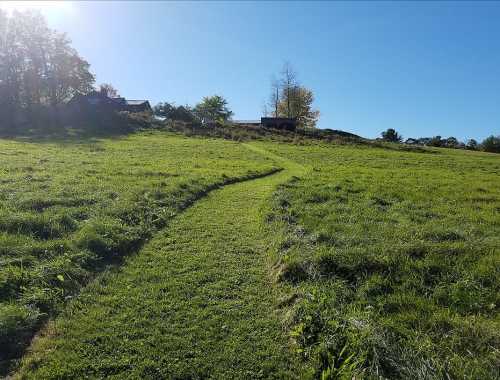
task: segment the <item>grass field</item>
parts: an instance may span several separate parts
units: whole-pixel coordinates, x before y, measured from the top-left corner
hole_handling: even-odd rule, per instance
[[[50,379],[91,377],[95,378],[198,379],[208,378],[223,379],[295,378],[302,364],[292,360],[294,353],[290,350],[286,331],[282,330],[278,301],[281,297],[279,290],[272,283],[269,274],[266,248],[272,243],[273,233],[262,224],[264,209],[277,185],[287,181],[292,175],[303,173],[302,166],[281,161],[284,170],[276,174],[227,186],[210,194],[176,218],[135,256],[129,259],[120,272],[109,272],[84,290],[80,297],[46,329],[45,334],[36,341],[24,362],[20,377]]]
[[[157,132],[110,140],[56,143],[1,141],[0,214],[0,340],[5,369],[22,353],[27,340],[47,319],[51,319],[31,345],[17,372],[17,378],[304,378],[485,379],[500,378],[500,318],[498,313],[500,288],[500,155],[444,149],[401,150],[399,146],[342,145],[301,138],[294,143],[255,141],[246,144]]]
[[[283,227],[283,234],[275,249],[276,277],[290,286],[295,302],[290,323],[291,335],[296,342],[298,352],[315,367],[316,375],[328,378],[400,378],[489,379],[500,378],[500,301],[500,159],[498,155],[442,149],[427,153],[400,152],[373,148],[269,145],[267,149],[312,167],[308,175],[282,186],[276,194],[273,213],[269,220]]]
[[[118,264],[125,255],[135,252],[156,230],[164,227],[173,216],[214,187],[241,179],[267,173],[276,169],[270,161],[240,145],[222,140],[197,139],[157,133],[112,140],[49,142],[0,141],[0,283],[0,362],[4,371],[22,351],[28,339],[47,317],[53,314],[99,271],[111,264]]]

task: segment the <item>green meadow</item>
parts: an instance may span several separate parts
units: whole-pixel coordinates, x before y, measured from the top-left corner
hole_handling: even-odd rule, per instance
[[[51,142],[43,141],[0,141],[0,299],[0,360],[4,369],[11,364],[11,359],[18,357],[33,334],[45,321],[53,315],[99,272],[120,264],[124,257],[135,252],[158,230],[162,228],[177,214],[213,188],[242,179],[267,173],[276,169],[271,162],[240,145],[222,140],[196,139],[159,133],[152,133],[117,139]]]
[[[492,379],[500,377],[500,320],[498,311],[500,302],[500,159],[498,155],[443,149],[414,152],[347,146],[267,146],[265,148],[310,167],[308,174],[282,185],[276,193],[269,220],[283,229],[274,249],[275,275],[279,282],[288,284],[293,306],[288,325],[298,353],[313,365],[316,375],[321,378]]]
[[[0,140],[0,341],[3,372],[27,379],[97,378],[192,379],[212,378],[265,379],[271,378],[346,379],[491,379],[500,377],[500,297],[500,155],[438,148],[406,149],[397,143],[378,146],[308,138],[272,141],[265,135],[246,143],[167,132],[150,132],[120,138],[73,141]]]

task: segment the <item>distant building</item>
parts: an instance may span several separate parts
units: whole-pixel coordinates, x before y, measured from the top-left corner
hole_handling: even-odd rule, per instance
[[[288,130],[294,131],[296,129],[297,125],[297,119],[295,118],[270,117],[262,117],[261,119],[261,123],[262,127],[268,128]]]
[[[413,138],[409,138],[404,142],[405,144],[414,145],[419,144],[419,143],[418,139]]]
[[[105,93],[98,91],[93,91],[87,94],[79,94],[74,96],[67,104],[68,107],[78,110],[84,110],[90,107],[98,107],[102,109],[107,109],[115,111],[139,112],[148,111],[153,111],[148,100],[128,100],[122,97],[110,98]]]
[[[259,126],[261,125],[261,121],[259,120],[233,120],[231,121],[233,125],[242,126]]]

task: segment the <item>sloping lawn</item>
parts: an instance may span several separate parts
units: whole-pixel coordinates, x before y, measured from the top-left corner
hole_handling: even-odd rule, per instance
[[[270,172],[276,169],[271,161],[239,144],[221,140],[187,138],[165,133],[148,133],[115,140],[62,141],[58,142],[0,140],[0,373],[12,366],[12,359],[19,357],[32,335],[47,317],[57,313],[65,302],[70,299],[99,271],[110,265],[119,264],[125,255],[135,252],[154,232],[168,224],[172,217],[213,188],[236,180]]]
[[[289,323],[292,337],[305,361],[313,363],[317,376],[324,378],[412,378],[491,379],[500,377],[500,155],[443,149],[422,153],[343,146],[301,146],[265,144],[267,149],[312,167],[308,175],[291,181],[276,192],[273,213],[268,219],[282,229],[282,235],[275,248],[276,276],[290,291],[295,302]]]
[[[226,186],[209,194],[172,220],[168,227],[159,232],[137,254],[129,258],[119,271],[109,271],[101,275],[81,292],[35,341],[25,357],[17,378],[29,379],[94,378],[140,379],[286,379],[301,378],[300,363],[290,348],[288,336],[281,324],[281,311],[277,308],[281,290],[269,278],[267,247],[274,238],[274,231],[265,228],[262,213],[277,185],[302,172],[302,167],[281,162],[286,170],[264,177]]]

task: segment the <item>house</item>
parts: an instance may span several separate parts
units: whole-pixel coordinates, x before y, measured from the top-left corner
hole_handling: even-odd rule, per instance
[[[272,117],[262,117],[261,119],[261,123],[262,127],[268,128],[279,129],[294,131],[296,130],[297,124],[297,119],[295,118]]]
[[[152,111],[149,101],[145,100],[128,100],[122,97],[118,97],[112,98],[107,96],[106,92],[97,91],[93,91],[87,94],[76,94],[67,104],[68,108],[80,111],[90,108],[94,108],[105,109],[115,111],[137,112]]]

